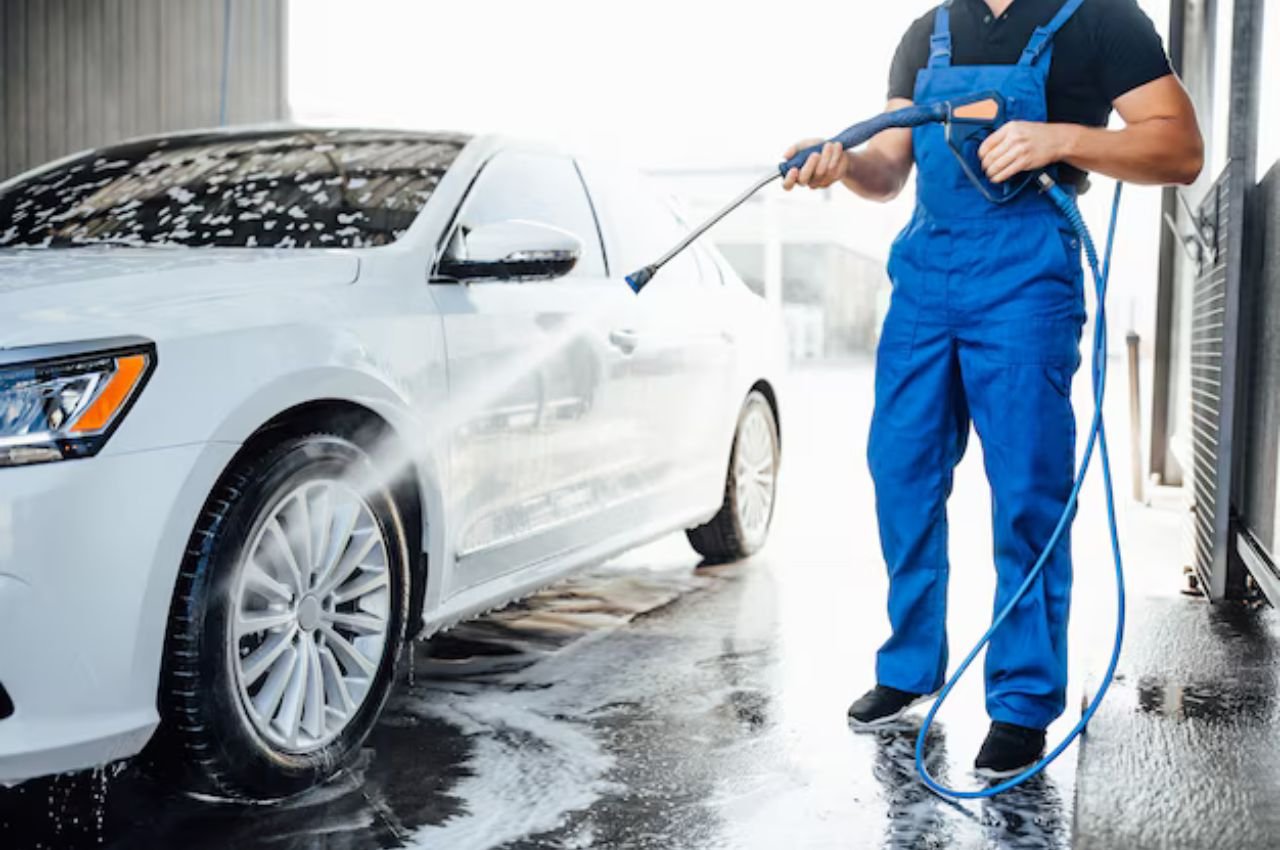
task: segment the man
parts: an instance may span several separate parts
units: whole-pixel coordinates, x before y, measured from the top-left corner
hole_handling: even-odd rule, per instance
[[[970,172],[986,178],[980,190],[966,175],[939,125],[884,132],[856,153],[830,143],[786,177],[785,186],[827,187],[838,181],[861,197],[883,201],[895,197],[918,164],[916,212],[893,245],[888,266],[894,290],[877,353],[875,405],[867,454],[876,490],[881,543],[890,578],[888,605],[892,634],[877,653],[876,686],[851,705],[848,718],[855,729],[873,729],[895,721],[909,706],[937,692],[946,677],[947,498],[972,422],[982,442],[992,496],[998,611],[1014,593],[1049,538],[1069,497],[1074,473],[1075,421],[1069,398],[1085,312],[1079,244],[1055,208],[1032,184],[1001,203],[994,203],[1042,169],[1073,191],[1094,171],[1136,184],[1192,183],[1202,167],[1202,141],[1191,103],[1169,64],[1152,23],[1131,0],[952,0],[914,22],[898,47],[890,73],[889,110],[993,90],[1004,95],[1009,121],[969,154]],[[1034,584],[990,642],[986,659],[986,703],[992,726],[974,764],[980,775],[1003,778],[1020,772],[1042,756],[1046,726],[1064,711],[1071,569],[1069,540],[1065,534]],[[1112,107],[1126,123],[1122,130],[1104,130]],[[785,155],[819,142],[805,139]]]

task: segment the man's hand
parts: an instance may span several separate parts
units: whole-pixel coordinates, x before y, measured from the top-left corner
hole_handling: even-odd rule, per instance
[[[808,157],[802,168],[790,170],[784,180],[784,189],[790,190],[799,184],[815,188],[824,188],[838,182],[857,195],[875,201],[887,201],[897,196],[907,179],[914,164],[911,129],[896,128],[883,131],[869,141],[865,147],[857,151],[844,151],[838,143],[825,143],[821,151]],[[823,143],[822,139],[812,138],[799,141],[783,154],[788,160],[800,150]],[[892,111],[913,105],[910,100],[890,99],[885,111]]]
[[[1189,184],[1195,181],[1203,165],[1203,142],[1190,98],[1176,76],[1170,73],[1117,97],[1112,105],[1126,124],[1122,129],[1111,130],[1064,123],[1048,124],[1014,121],[992,134],[979,149],[983,170],[994,183],[1001,183],[1021,172],[1037,169],[1058,161],[1127,182],[1139,184]]]
[[[822,189],[844,179],[848,173],[848,159],[842,146],[836,142],[825,142],[820,153],[811,154],[800,169],[791,168],[785,177],[783,188],[788,191],[798,184],[814,189]],[[784,160],[790,159],[799,151],[823,142],[819,137],[799,141],[787,149],[783,156]]]
[[[1076,129],[1073,125],[1020,121],[1012,121],[1004,125],[984,141],[978,151],[984,171],[991,182],[1000,184],[1021,173],[1043,168],[1064,159],[1069,148],[1071,134]]]

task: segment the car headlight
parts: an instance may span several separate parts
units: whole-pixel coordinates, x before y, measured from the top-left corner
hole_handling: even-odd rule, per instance
[[[68,345],[0,350],[0,467],[92,456],[97,453],[132,405],[154,369],[156,357],[154,344],[138,337]]]

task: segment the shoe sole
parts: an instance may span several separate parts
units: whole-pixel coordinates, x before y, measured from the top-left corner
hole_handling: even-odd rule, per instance
[[[1018,775],[1024,772],[1034,765],[1038,759],[1037,759],[1015,768],[1004,770],[997,770],[990,768],[981,768],[975,767],[973,772],[975,776],[983,779],[994,780],[1001,780],[1010,778]]]
[[[862,721],[851,715],[847,715],[848,724],[854,732],[873,732],[895,725],[912,708],[922,703],[932,700],[937,694],[921,695],[894,713],[869,721]]]

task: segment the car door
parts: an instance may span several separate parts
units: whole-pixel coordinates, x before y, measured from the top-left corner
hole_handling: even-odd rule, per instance
[[[441,413],[451,438],[448,509],[457,564],[447,593],[455,592],[529,564],[543,561],[584,542],[582,536],[620,475],[610,449],[612,412],[608,383],[619,362],[627,357],[631,340],[614,332],[616,311],[629,307],[630,291],[610,280],[596,219],[576,165],[570,157],[536,151],[502,150],[484,164],[458,210],[444,249],[453,251],[468,231],[495,222],[526,221],[553,226],[574,234],[583,244],[582,256],[570,274],[553,280],[478,280],[462,283],[433,280],[433,291],[443,315],[450,389],[449,408]]]
[[[630,368],[647,377],[643,393],[627,393],[625,425],[646,466],[645,482],[660,496],[658,511],[687,513],[713,478],[722,486],[730,446],[723,445],[726,410],[733,405],[733,342],[721,302],[722,279],[713,261],[696,245],[668,262],[640,293],[628,322],[637,342]],[[654,184],[633,171],[586,160],[581,165],[600,216],[606,247],[617,272],[625,274],[654,261],[689,231]]]

